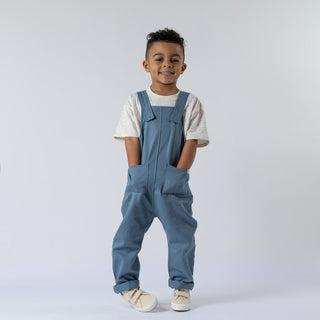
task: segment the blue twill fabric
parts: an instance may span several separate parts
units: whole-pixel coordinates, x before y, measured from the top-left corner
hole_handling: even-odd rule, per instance
[[[183,113],[189,93],[180,90],[175,107],[157,106],[151,106],[148,96],[146,91],[139,91],[138,95],[141,106],[141,130],[140,134],[141,158],[141,164],[128,168],[127,183],[121,209],[123,219],[114,237],[112,250],[113,266],[115,281],[114,292],[119,293],[131,289],[140,287],[139,280],[140,264],[138,256],[144,236],[156,216],[162,222],[167,238],[168,246],[169,287],[179,289],[194,289],[193,275],[195,244],[194,236],[197,226],[197,222],[192,216],[192,208],[193,196],[189,186],[189,174],[187,169],[176,168],[185,142],[185,137],[183,123]]]

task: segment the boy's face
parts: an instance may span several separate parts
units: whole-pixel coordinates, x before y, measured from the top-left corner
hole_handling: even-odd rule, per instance
[[[183,61],[183,50],[181,46],[176,43],[172,43],[164,41],[158,41],[153,43],[149,50],[148,54],[147,59],[143,61],[143,66],[148,73],[149,71],[151,76],[153,85],[175,85],[179,77],[185,70],[187,66]]]

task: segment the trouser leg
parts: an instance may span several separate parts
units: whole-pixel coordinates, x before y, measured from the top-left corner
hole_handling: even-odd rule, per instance
[[[154,218],[148,209],[150,207],[146,197],[142,194],[136,193],[127,193],[124,198],[121,210],[123,215],[123,219],[113,239],[112,253],[113,263],[113,270],[116,283],[113,290],[117,293],[134,288],[139,287],[139,280],[140,264],[138,254],[141,248],[142,242],[145,234],[149,228]]]
[[[156,199],[158,216],[165,230],[168,243],[168,259],[169,281],[169,287],[174,288],[188,289],[192,290],[194,286],[193,274],[195,249],[195,239],[194,235],[197,227],[197,221],[192,216],[192,212],[191,208],[192,202],[192,196],[181,197],[173,195],[160,195],[154,199]]]

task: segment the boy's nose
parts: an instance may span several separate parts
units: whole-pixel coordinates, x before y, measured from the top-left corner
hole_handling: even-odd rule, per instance
[[[164,60],[163,66],[165,66],[172,67],[172,63],[171,60],[167,59],[169,60]]]

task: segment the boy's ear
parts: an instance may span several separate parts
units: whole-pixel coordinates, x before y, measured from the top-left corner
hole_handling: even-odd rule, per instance
[[[186,70],[187,66],[188,65],[184,63],[182,66],[181,70],[181,74]]]
[[[147,60],[143,60],[142,64],[146,72],[150,72],[149,65]]]

